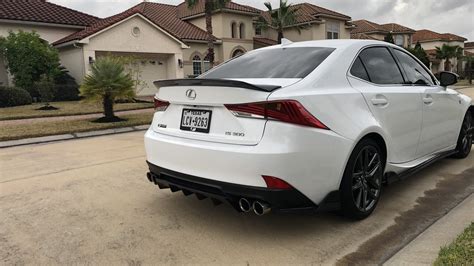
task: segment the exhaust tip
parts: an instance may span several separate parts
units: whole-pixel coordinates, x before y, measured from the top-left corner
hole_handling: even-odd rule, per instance
[[[252,205],[247,199],[243,198],[242,197],[239,201],[239,205],[240,209],[244,212],[250,212],[252,209]]]
[[[266,203],[258,202],[260,201],[255,201],[252,206],[255,214],[259,216],[265,215],[271,211],[271,207]]]

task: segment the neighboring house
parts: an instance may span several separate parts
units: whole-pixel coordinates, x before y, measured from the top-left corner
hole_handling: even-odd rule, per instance
[[[445,60],[441,60],[436,58],[436,47],[440,47],[444,44],[452,46],[459,46],[464,49],[464,43],[467,39],[457,35],[449,33],[439,33],[426,29],[418,30],[413,36],[413,43],[419,42],[424,50],[426,51],[429,57],[430,63],[430,68],[433,73],[439,73],[440,71],[444,71]],[[462,63],[455,58],[450,60],[452,65],[452,71],[457,72],[461,72],[463,68]]]
[[[351,30],[354,26],[351,22],[351,17],[331,10],[308,3],[295,4],[289,8],[297,9],[296,14],[297,20],[295,24],[284,28],[284,37],[292,41],[303,41],[329,39],[349,39]],[[254,44],[256,48],[276,44],[276,40],[278,39],[278,32],[272,28],[268,28],[264,30],[256,29],[255,33]],[[270,21],[270,15],[269,11],[265,11],[261,14],[266,20]],[[297,26],[303,27],[299,32]]]
[[[158,80],[196,76],[206,71],[210,67],[207,58],[207,34],[205,30],[205,22],[203,2],[198,3],[192,10],[184,3],[177,6],[148,2],[143,2],[119,14],[101,20],[82,30],[55,42],[54,46],[59,49],[62,63],[78,78],[85,75],[96,58],[109,54],[120,56],[131,56],[136,59],[135,64],[142,83],[136,92],[141,95],[150,95],[157,91],[152,82]],[[257,15],[259,11],[254,8],[230,2],[221,10],[213,14],[213,37],[215,41],[215,60],[216,64],[253,49],[253,31],[252,27],[253,17]]]
[[[10,31],[17,32],[21,30],[28,32],[36,31],[44,41],[52,43],[73,33],[83,29],[99,20],[97,17],[89,15],[41,0],[0,0],[0,36],[6,37]],[[0,86],[8,86],[12,85],[12,77],[8,74],[2,57],[0,57]]]
[[[395,44],[406,48],[411,47],[413,43],[412,41],[412,37],[415,32],[415,30],[396,23],[379,24],[366,20],[358,20],[353,22],[356,27],[352,30],[351,35],[351,39],[364,39],[379,40],[383,41],[386,36],[391,32]]]
[[[464,48],[465,54],[466,56],[470,55],[468,56],[474,56],[474,42],[465,42],[464,44]]]

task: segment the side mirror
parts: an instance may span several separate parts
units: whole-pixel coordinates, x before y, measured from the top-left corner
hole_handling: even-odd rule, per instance
[[[446,87],[457,83],[458,81],[459,76],[457,74],[450,72],[444,71],[440,73],[440,84],[441,86]]]

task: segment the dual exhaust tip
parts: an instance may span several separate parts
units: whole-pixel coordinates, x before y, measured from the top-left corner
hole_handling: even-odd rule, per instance
[[[246,213],[251,211],[253,210],[256,215],[261,216],[266,214],[270,212],[271,208],[269,204],[263,202],[257,201],[253,201],[253,203],[252,203],[247,199],[242,197],[239,201],[239,206],[241,210],[242,211]]]

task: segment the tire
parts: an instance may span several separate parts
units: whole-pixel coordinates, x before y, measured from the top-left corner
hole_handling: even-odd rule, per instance
[[[382,181],[385,164],[385,157],[380,146],[373,139],[364,139],[357,144],[352,153],[345,169],[341,185],[341,204],[343,215],[353,219],[361,220],[369,216],[374,210],[379,200],[382,188]]]
[[[458,139],[456,149],[456,153],[452,157],[457,158],[461,159],[465,158],[470,154],[473,138],[473,117],[471,111],[468,111],[465,116],[462,125]]]

